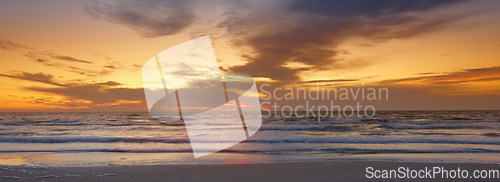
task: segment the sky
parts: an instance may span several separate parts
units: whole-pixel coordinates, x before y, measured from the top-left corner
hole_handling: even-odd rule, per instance
[[[147,111],[142,85],[141,70],[143,64],[158,53],[168,48],[201,36],[210,35],[220,68],[223,72],[251,74],[256,80],[258,85],[268,83],[275,87],[301,87],[310,88],[319,83],[324,87],[381,87],[390,89],[390,100],[374,103],[380,110],[467,110],[500,109],[500,22],[500,2],[493,0],[387,0],[383,1],[361,0],[345,1],[341,0],[319,1],[294,0],[220,1],[166,0],[138,1],[130,0],[94,1],[32,0],[0,1],[0,80],[2,84],[0,91],[0,111]]]

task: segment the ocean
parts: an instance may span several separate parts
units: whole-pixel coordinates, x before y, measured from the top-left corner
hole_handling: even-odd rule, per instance
[[[131,165],[223,163],[258,163],[351,160],[441,162],[500,163],[500,111],[378,111],[374,118],[320,118],[283,117],[278,114],[264,119],[259,131],[246,140],[222,151],[199,158],[194,158],[184,125],[182,121],[162,120],[154,119],[145,112],[24,112],[0,113],[0,165],[59,166]],[[221,140],[208,140],[204,142],[216,144]],[[232,130],[222,125],[216,128],[222,130]]]

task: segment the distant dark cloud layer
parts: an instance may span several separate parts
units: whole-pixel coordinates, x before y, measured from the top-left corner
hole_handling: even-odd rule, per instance
[[[105,83],[89,84],[69,84],[62,87],[51,88],[31,87],[27,88],[34,91],[50,93],[65,96],[72,99],[77,99],[90,101],[94,104],[112,103],[119,100],[136,101],[140,101],[144,99],[144,94],[142,88],[120,88],[113,86],[119,83],[103,82]]]
[[[436,85],[444,85],[465,84],[483,81],[491,81],[500,80],[500,66],[494,66],[496,67],[491,67],[472,69],[466,69],[456,72],[438,74],[427,76],[422,76],[406,78],[398,79],[386,80],[379,82],[382,84],[395,84],[416,81]]]
[[[283,84],[300,81],[299,72],[307,70],[335,70],[344,66],[338,64],[338,55],[341,51],[337,47],[347,38],[355,36],[364,37],[374,41],[382,41],[390,39],[411,37],[434,30],[458,17],[445,16],[428,18],[419,15],[427,11],[456,4],[465,0],[385,0],[381,1],[371,0],[317,0],[313,1],[303,0],[292,0],[277,2],[257,1],[225,1],[216,3],[212,1],[190,1],[174,0],[160,1],[118,0],[111,3],[93,1],[85,3],[85,10],[92,16],[130,27],[146,37],[155,37],[175,34],[194,23],[196,18],[195,8],[213,9],[217,6],[223,6],[225,19],[219,20],[217,27],[227,30],[227,37],[231,37],[235,46],[246,46],[251,48],[253,52],[247,54],[242,58],[249,62],[243,65],[232,67],[229,71],[247,73],[257,77],[267,77],[278,81]],[[284,66],[289,62],[297,62],[305,64],[308,68],[292,68]]]
[[[334,71],[343,65],[335,65],[338,61],[337,56],[341,51],[336,47],[347,38],[355,36],[364,37],[375,42],[398,38],[405,38],[422,34],[437,29],[442,25],[455,19],[457,17],[438,17],[428,18],[417,16],[418,12],[423,12],[460,2],[448,0],[442,1],[418,0],[410,1],[390,0],[384,1],[362,0],[346,1],[342,0],[318,1],[294,0],[283,11],[288,12],[288,16],[279,17],[274,19],[270,15],[265,30],[254,30],[259,33],[251,34],[238,42],[250,47],[256,52],[247,58],[247,64],[230,68],[233,72],[241,72],[263,77],[268,77],[283,83],[287,83],[299,80],[298,72],[305,70],[330,70]],[[224,25],[227,29],[244,25],[252,25],[258,26],[262,21],[253,22],[248,17],[257,16],[266,16],[266,12],[261,12],[250,10],[243,16],[236,14],[228,17]],[[310,67],[297,69],[283,66],[288,62],[302,62]]]
[[[92,64],[92,62],[80,59],[79,59],[73,57],[67,56],[63,56],[55,55],[57,56],[53,56],[53,58],[66,61],[75,62],[83,63]]]
[[[86,11],[92,16],[98,18],[102,18],[110,22],[122,24],[130,27],[137,31],[146,37],[154,37],[175,34],[190,24],[195,19],[194,14],[187,6],[189,1],[183,0],[151,0],[147,1],[127,0],[123,0],[113,3],[101,2],[97,3],[96,1],[86,3]]]
[[[57,87],[38,87],[28,86],[27,89],[34,91],[56,94],[73,99],[90,101],[94,104],[112,103],[119,100],[134,101],[140,101],[144,99],[143,88],[126,88],[116,87],[123,85],[120,83],[112,81],[93,83],[67,83],[63,84],[56,82],[51,74],[41,73],[35,73],[21,72],[14,74],[0,74],[0,76],[22,80],[38,82],[47,84]]]
[[[49,74],[40,73],[36,73],[20,72],[22,73],[12,74],[0,74],[0,76],[5,77],[18,79],[22,80],[33,81],[47,84],[52,85],[59,86],[63,86],[63,85],[58,83],[53,80],[53,76]]]

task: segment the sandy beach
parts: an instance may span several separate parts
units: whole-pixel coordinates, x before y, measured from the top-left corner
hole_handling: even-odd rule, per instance
[[[473,170],[499,170],[500,166],[492,164],[462,163],[420,163],[398,162],[353,161],[352,161],[334,161],[330,162],[281,163],[253,164],[183,164],[140,166],[107,166],[85,167],[42,167],[20,166],[2,166],[0,169],[0,181],[376,181],[377,179],[371,179],[367,178],[366,167],[372,167],[375,169],[396,169],[399,167],[405,167],[410,169],[421,170],[426,168],[443,167],[444,169],[455,170],[459,167],[462,170],[468,170],[470,177]],[[452,181],[481,181],[481,179],[456,179],[446,179]],[[422,181],[444,181],[439,175],[434,179],[419,179]],[[494,181],[499,179],[482,179],[485,181]],[[390,179],[392,180],[401,181],[402,179]],[[406,181],[412,181],[412,179],[403,179]]]

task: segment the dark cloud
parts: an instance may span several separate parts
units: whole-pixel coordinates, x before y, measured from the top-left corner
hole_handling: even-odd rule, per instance
[[[408,78],[398,79],[385,80],[378,83],[385,84],[398,84],[408,82],[420,82],[432,84],[437,85],[462,84],[485,81],[491,81],[500,80],[500,66],[491,67],[474,69],[465,69],[460,71],[436,75],[412,77]]]
[[[123,84],[113,81],[108,81],[106,82],[96,83],[96,85],[113,86],[119,86]]]
[[[352,0],[348,1],[340,0],[317,0],[313,1],[303,0],[296,0],[291,2],[290,9],[293,11],[304,12],[312,14],[318,14],[326,16],[343,18],[348,17],[348,18],[357,16],[368,17],[374,17],[398,14],[403,13],[427,10],[430,9],[435,8],[453,3],[456,3],[464,0],[441,0],[437,1],[433,0],[386,0],[382,1],[364,0]]]
[[[32,49],[30,48],[20,44],[15,43],[9,40],[0,40],[0,48],[5,50],[9,50],[24,49]]]
[[[21,50],[22,54],[27,57],[38,63],[45,65],[43,66],[53,67],[61,69],[81,75],[92,77],[107,75],[112,73],[114,69],[123,67],[118,63],[114,62],[110,63],[104,67],[104,69],[96,71],[95,70],[83,69],[78,67],[60,63],[54,60],[61,60],[67,62],[74,62],[79,63],[94,64],[91,62],[86,60],[80,59],[70,56],[66,56],[58,55],[52,52],[35,49],[24,45],[19,44],[9,40],[0,40],[0,48],[12,51],[17,50]]]
[[[18,79],[23,80],[33,81],[48,84],[58,86],[63,86],[62,84],[58,83],[53,80],[53,76],[49,74],[39,73],[32,73],[22,72],[22,73],[10,75],[8,74],[0,74],[0,76]]]
[[[182,0],[153,0],[149,1],[131,0],[123,0],[110,4],[97,3],[96,1],[86,3],[85,10],[91,17],[102,18],[110,22],[115,23],[122,24],[132,28],[143,35],[145,37],[154,37],[175,34],[192,23],[195,17],[194,12],[187,7],[188,1]]]
[[[112,87],[116,85],[116,82],[105,82],[107,83],[89,84],[68,84],[63,87],[52,88],[30,87],[27,89],[34,91],[50,93],[60,95],[72,99],[85,100],[90,101],[94,104],[99,104],[112,103],[120,100],[135,101],[139,101],[144,100],[144,92],[143,88],[120,88]]]
[[[92,64],[92,62],[86,60],[75,58],[76,57],[58,55],[52,52],[40,50],[33,48],[20,44],[14,42],[9,40],[0,40],[0,48],[11,51],[21,50],[22,54],[27,57],[38,63],[42,64],[46,66],[66,69],[68,71],[83,75],[94,77],[97,75],[104,75],[112,72],[108,70],[95,71],[82,69],[77,67],[59,63],[53,60],[61,60],[67,62],[74,62],[81,63]]]
[[[36,60],[36,61],[41,63],[48,62],[46,61],[48,60],[39,58],[37,59]]]
[[[91,77],[95,77],[100,76],[107,75],[112,73],[112,71],[105,69],[98,71],[90,70],[64,64],[59,63],[51,62],[46,59],[39,58],[35,57],[33,57],[33,60],[38,63],[42,64],[45,66],[51,67],[59,69],[64,70],[81,75]]]
[[[219,70],[221,70],[223,72],[228,72],[230,71],[221,66],[219,66]]]
[[[75,62],[83,63],[92,64],[92,62],[80,59],[74,58],[75,57],[65,56],[56,55],[51,57],[53,57],[53,58],[66,61]]]
[[[359,79],[334,79],[330,80],[314,80],[308,81],[298,82],[301,83],[325,83],[340,82],[348,82],[359,81]]]
[[[108,62],[107,65],[103,66],[103,68],[111,70],[120,69],[127,69],[135,72],[135,69],[131,69],[130,67],[122,65],[120,62],[114,61],[110,61],[112,62]]]
[[[62,101],[56,102],[51,99],[43,98],[25,98],[30,103],[38,103],[48,105],[52,105],[78,108],[85,107],[83,108],[94,109],[109,106],[117,102],[123,101],[123,108],[128,109],[124,106],[130,106],[129,109],[131,108],[144,109],[145,105],[143,102],[144,100],[144,93],[143,88],[132,88],[118,87],[123,85],[123,84],[113,81],[100,82],[91,84],[74,83],[59,83],[54,80],[52,75],[43,73],[32,73],[22,72],[17,74],[0,74],[0,76],[5,77],[36,82],[52,85],[57,87],[34,87],[30,86],[25,88],[32,91],[49,93],[65,97],[68,101]],[[84,102],[80,100],[90,101],[92,103]]]
[[[433,72],[423,72],[421,73],[417,73],[420,75],[428,75],[439,74],[441,73]]]
[[[375,42],[382,42],[390,39],[411,37],[435,30],[447,23],[456,19],[458,17],[433,17],[419,16],[426,11],[456,3],[461,1],[430,1],[426,0],[408,1],[374,1],[370,0],[344,1],[310,1],[296,0],[287,5],[275,8],[275,12],[265,12],[254,9],[242,7],[238,13],[227,13],[227,19],[219,25],[235,35],[234,44],[240,46],[248,46],[255,52],[249,57],[245,58],[248,62],[244,65],[230,67],[231,71],[236,72],[247,73],[257,77],[267,77],[285,84],[299,80],[299,72],[307,70],[311,71],[320,70],[333,70],[349,67],[340,62],[337,55],[344,53],[336,47],[350,37],[364,37]],[[292,68],[284,66],[289,62],[298,62],[308,66],[303,68]]]

